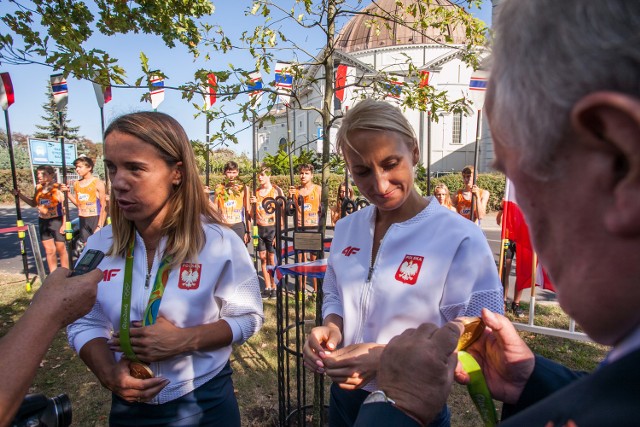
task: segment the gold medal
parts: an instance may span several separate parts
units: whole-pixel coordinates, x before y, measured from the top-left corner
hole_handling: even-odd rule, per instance
[[[464,331],[458,340],[457,351],[460,351],[466,349],[482,335],[486,326],[480,317],[460,317],[456,319],[462,322],[464,326]]]
[[[130,362],[129,367],[131,376],[138,379],[149,379],[154,377],[153,371],[149,367],[149,366],[141,362]]]

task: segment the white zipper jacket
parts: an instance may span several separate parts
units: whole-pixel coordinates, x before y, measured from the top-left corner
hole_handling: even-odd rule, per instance
[[[414,328],[425,322],[441,325],[459,316],[478,316],[484,306],[497,313],[503,313],[503,292],[491,250],[480,228],[470,221],[440,205],[435,198],[430,197],[428,206],[414,217],[404,222],[393,224],[386,233],[379,247],[376,259],[371,260],[376,207],[369,206],[346,217],[337,222],[323,286],[323,317],[333,313],[343,317],[343,346],[359,343],[376,343],[385,344],[408,328]],[[365,389],[376,389],[372,381]]]
[[[243,243],[233,231],[223,226],[204,224],[206,243],[195,263],[184,263],[171,269],[158,315],[164,317],[178,327],[188,327],[215,322],[223,318],[233,330],[233,343],[242,343],[258,331],[263,323],[263,312],[258,279],[247,251]],[[89,313],[68,327],[69,344],[78,353],[87,342],[98,337],[109,339],[113,330],[117,330],[119,325],[125,265],[124,256],[105,256],[99,267],[104,273],[103,281],[98,284],[97,302]],[[185,395],[211,379],[220,372],[229,359],[232,349],[230,345],[213,351],[199,351],[182,354],[164,361],[151,363],[150,367],[155,375],[169,379],[170,383],[149,403],[156,404],[165,403]],[[142,320],[166,243],[166,237],[161,241],[153,261],[151,273],[147,276],[147,261],[143,239],[136,233],[134,252],[130,320]],[[89,238],[86,249],[98,249],[106,253],[111,244],[112,234],[110,225]],[[122,357],[122,353],[115,353],[116,361]]]

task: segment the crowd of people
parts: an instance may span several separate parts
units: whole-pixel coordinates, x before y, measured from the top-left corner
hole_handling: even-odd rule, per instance
[[[471,379],[458,362],[457,344],[463,331],[460,317],[480,316],[487,329],[466,351],[474,357],[484,374],[491,397],[502,402],[502,426],[635,426],[640,350],[639,290],[639,203],[640,103],[638,33],[640,26],[640,3],[624,0],[601,2],[539,0],[535,2],[503,0],[497,15],[486,106],[495,148],[495,165],[518,187],[518,202],[530,226],[532,240],[558,291],[558,302],[594,341],[613,348],[593,374],[573,371],[532,352],[505,315],[503,293],[491,251],[478,225],[486,216],[489,192],[478,187],[473,165],[462,169],[463,187],[452,196],[446,185],[435,185],[433,196],[423,197],[415,190],[414,170],[420,155],[413,130],[399,109],[384,101],[362,100],[344,115],[336,140],[358,191],[371,205],[345,216],[344,197],[352,198],[349,182],[339,191],[330,219],[336,226],[323,285],[322,324],[310,330],[302,351],[306,369],[331,379],[329,422],[330,426],[448,426],[451,418],[446,403],[454,380],[466,385]],[[114,120],[105,132],[105,161],[111,181],[110,201],[91,173],[92,163],[80,157],[74,164],[82,179],[73,185],[73,201],[81,209],[87,249],[101,249],[106,255],[96,272],[69,278],[61,238],[66,217],[61,205],[70,188],[55,183],[54,170],[39,168],[34,198],[15,192],[20,199],[38,209],[41,233],[51,273],[35,296],[32,305],[0,343],[1,371],[9,386],[0,388],[0,426],[9,423],[57,329],[66,325],[71,346],[112,396],[110,425],[241,425],[229,358],[233,344],[242,344],[260,329],[263,319],[259,280],[246,250],[254,220],[258,227],[258,255],[264,266],[274,262],[274,229],[282,219],[266,212],[261,201],[285,195],[270,179],[270,168],[262,166],[254,193],[238,180],[238,165],[229,161],[225,179],[210,200],[200,181],[191,145],[181,126],[167,114],[152,112],[127,114]],[[313,166],[300,166],[300,186],[289,188],[299,228],[316,227],[324,215],[318,206],[322,191],[313,181]],[[267,298],[275,287],[263,267]],[[557,194],[572,194],[572,204],[558,204]],[[102,208],[107,205],[112,224],[106,227]],[[539,42],[551,38],[553,46]]]

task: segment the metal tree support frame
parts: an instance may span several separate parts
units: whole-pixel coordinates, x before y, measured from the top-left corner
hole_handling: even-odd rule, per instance
[[[307,335],[311,328],[322,323],[322,279],[312,279],[308,277],[285,275],[277,286],[277,296],[276,303],[277,321],[276,332],[277,338],[279,426],[326,425],[326,411],[328,404],[325,393],[325,376],[312,374],[304,368],[302,350]],[[292,199],[279,197],[265,199],[262,204],[267,213],[276,213],[276,218],[283,218],[283,221],[276,220],[276,244],[277,266],[284,266],[302,261],[305,253],[315,253],[318,259],[323,258],[325,244],[330,243],[332,238],[327,238],[315,227],[298,227],[299,214]],[[341,208],[342,217],[367,204],[345,200]],[[311,280],[317,280],[317,291],[314,298],[307,289],[306,283]],[[307,310],[314,303],[316,316],[307,317]],[[301,219],[305,218],[304,203],[300,198],[299,203]],[[319,221],[326,221],[325,214],[321,211]]]

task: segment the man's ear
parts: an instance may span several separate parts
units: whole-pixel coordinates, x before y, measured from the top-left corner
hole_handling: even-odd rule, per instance
[[[418,145],[416,140],[416,143],[414,144],[412,156],[413,156],[413,166],[415,166],[419,163],[420,159],[420,154]]]
[[[640,98],[614,92],[595,92],[584,97],[576,103],[571,113],[571,124],[581,141],[611,159],[608,166],[608,173],[602,177],[611,201],[610,207],[605,208],[604,225],[611,233],[629,235],[640,235]]]

